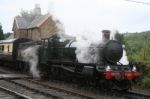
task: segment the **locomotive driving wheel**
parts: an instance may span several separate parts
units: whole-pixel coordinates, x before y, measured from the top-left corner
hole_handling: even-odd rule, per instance
[[[131,89],[131,82],[129,80],[125,80],[117,81],[119,80],[114,80],[113,83],[115,88],[114,89],[122,91],[126,91],[130,89]]]
[[[60,70],[60,76],[62,80],[63,80],[67,78],[67,74],[65,70],[61,69],[63,70]]]
[[[59,79],[59,75],[60,73],[58,68],[56,67],[52,67],[51,69],[51,73],[52,79],[57,79],[55,80]]]

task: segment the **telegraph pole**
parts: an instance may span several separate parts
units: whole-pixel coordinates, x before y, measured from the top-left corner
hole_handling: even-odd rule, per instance
[[[146,54],[147,44],[147,40],[148,38],[146,34],[144,37],[144,54],[143,52],[144,55],[143,60],[146,60]]]

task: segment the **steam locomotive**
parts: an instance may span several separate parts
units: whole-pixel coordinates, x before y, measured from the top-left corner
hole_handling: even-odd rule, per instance
[[[9,60],[12,61],[15,67],[12,67],[19,69],[28,70],[29,66],[27,64],[21,56],[21,51],[29,47],[38,45],[40,46],[37,52],[38,56],[38,68],[40,71],[40,75],[43,77],[47,77],[53,79],[62,79],[69,80],[76,79],[81,80],[87,82],[92,81],[90,82],[94,82],[98,85],[102,85],[102,86],[106,85],[107,87],[116,89],[121,90],[127,90],[131,88],[131,84],[133,80],[137,79],[140,75],[141,74],[137,71],[135,66],[134,65],[132,69],[130,65],[122,65],[121,62],[118,66],[118,63],[123,53],[123,49],[121,43],[115,40],[109,40],[110,32],[109,30],[104,30],[103,33],[103,42],[100,44],[96,46],[92,46],[88,47],[87,48],[90,54],[89,57],[93,59],[92,55],[97,56],[97,58],[93,61],[85,63],[86,62],[81,62],[76,58],[77,47],[72,45],[75,45],[76,39],[72,38],[66,36],[65,39],[61,39],[60,35],[55,35],[49,38],[41,40],[42,41],[34,41],[27,39],[19,39],[15,40],[11,43],[13,47],[9,47],[9,48],[13,48],[7,52],[12,53],[8,55],[6,55],[6,50],[2,46],[6,45],[6,43],[0,42],[1,55],[0,56],[0,61],[4,61],[8,60],[8,56],[10,56]],[[8,47],[5,48],[8,50]],[[5,50],[5,55],[4,53]]]

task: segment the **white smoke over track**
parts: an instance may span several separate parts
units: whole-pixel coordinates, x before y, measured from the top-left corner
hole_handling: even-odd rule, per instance
[[[23,56],[24,61],[28,62],[30,66],[30,73],[32,73],[33,77],[38,78],[40,78],[39,71],[37,68],[38,62],[38,54],[37,56],[38,52],[39,45],[35,45],[37,46],[34,46],[27,48],[21,52],[22,58]]]

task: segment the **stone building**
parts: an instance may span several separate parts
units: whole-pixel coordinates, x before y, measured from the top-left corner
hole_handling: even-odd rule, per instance
[[[50,14],[42,15],[41,14],[41,10],[39,6],[37,5],[36,5],[33,11],[34,15],[30,16],[16,16],[14,19],[13,26],[12,30],[14,31],[14,38],[27,38],[35,40],[39,40],[50,37],[51,36],[55,33],[57,33],[59,30],[58,26],[56,25],[61,22],[54,20],[53,20],[52,16]]]

